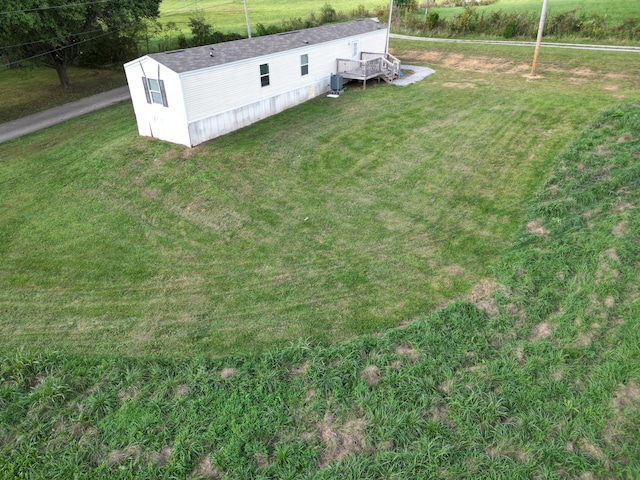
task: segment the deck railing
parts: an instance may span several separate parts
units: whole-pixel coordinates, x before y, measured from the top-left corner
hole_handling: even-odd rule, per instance
[[[371,78],[382,77],[389,82],[393,81],[400,71],[401,65],[400,60],[390,54],[366,52],[362,52],[360,56],[360,60],[348,59],[337,59],[337,73],[342,74],[345,78],[363,80],[366,86],[366,80]]]
[[[337,68],[338,72],[349,78],[367,79],[376,77],[382,73],[381,58],[379,55],[378,57],[364,60],[337,59]]]
[[[361,60],[367,60],[372,58],[381,57],[392,64],[395,71],[399,72],[401,67],[401,63],[399,59],[389,53],[383,53],[383,54],[371,52],[361,52]]]

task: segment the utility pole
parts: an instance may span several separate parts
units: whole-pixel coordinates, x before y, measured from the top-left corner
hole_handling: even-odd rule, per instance
[[[244,0],[244,5],[246,21],[247,28],[248,34],[248,38],[251,38],[251,29],[250,24],[248,11],[247,0]]]
[[[543,0],[543,3],[541,15],[538,31],[537,38],[534,55],[531,74],[532,76],[536,76],[536,70],[539,51],[542,38],[547,8],[548,0]]]
[[[393,0],[390,0],[388,26],[386,38],[386,43],[385,54],[387,54],[389,49],[389,39],[391,26],[392,16],[393,4]]]

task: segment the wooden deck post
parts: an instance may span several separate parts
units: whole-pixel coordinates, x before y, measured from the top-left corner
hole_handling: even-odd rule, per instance
[[[367,63],[365,60],[364,65],[364,75],[363,86],[363,90],[366,90],[367,71]]]

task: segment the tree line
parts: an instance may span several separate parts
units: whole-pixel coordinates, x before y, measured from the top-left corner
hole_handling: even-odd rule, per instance
[[[158,17],[160,0],[50,0],[46,2],[35,0],[0,0],[0,43],[2,58],[7,66],[15,65],[26,59],[36,60],[56,70],[62,87],[70,87],[67,68],[78,61],[85,52],[99,52],[103,49],[122,54],[133,45],[135,37],[135,31],[145,19],[153,19]]]
[[[194,11],[187,22],[192,36],[187,36],[171,21],[164,23],[158,21],[160,0],[0,0],[0,55],[6,66],[15,66],[25,60],[35,60],[55,69],[62,87],[70,87],[67,68],[72,65],[92,67],[123,63],[145,53],[197,46],[244,38],[244,33],[225,33],[215,30],[201,11]],[[400,32],[435,36],[486,35],[508,38],[535,38],[538,26],[538,16],[534,13],[519,13],[499,11],[478,13],[477,7],[466,4],[462,13],[445,20],[430,8],[444,4],[427,0],[424,14],[419,14],[417,0],[394,0],[393,28]],[[640,18],[627,18],[619,25],[612,25],[605,15],[584,13],[575,10],[548,16],[544,34],[559,37],[612,38],[640,40]],[[369,12],[362,4],[347,13],[337,11],[327,3],[318,12],[311,12],[307,18],[297,17],[282,20],[280,24],[266,25],[257,22],[254,34],[263,35],[314,27],[328,23],[356,18],[377,17],[383,22],[387,21],[390,9],[386,5]],[[493,0],[481,0],[482,5]],[[443,0],[449,3],[459,0]]]

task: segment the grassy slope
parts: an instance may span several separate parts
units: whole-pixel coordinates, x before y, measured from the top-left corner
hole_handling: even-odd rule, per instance
[[[576,10],[587,14],[596,13],[607,16],[609,20],[612,24],[619,24],[626,18],[636,18],[640,17],[640,6],[636,2],[625,0],[557,0],[549,3],[548,10],[548,14],[556,14]],[[539,15],[542,7],[542,1],[538,0],[500,0],[490,5],[478,7],[478,12],[490,12],[500,10],[508,12],[534,12]],[[442,8],[432,10],[437,12],[442,16],[448,18],[456,14],[461,13],[463,9],[461,8]]]
[[[259,356],[236,356],[218,359],[199,357],[178,361],[67,356],[53,353],[14,354],[3,357],[0,364],[0,474],[7,479],[26,474],[33,478],[160,478],[453,478],[634,478],[640,469],[638,422],[640,415],[640,308],[638,276],[640,269],[640,215],[640,103],[623,105],[596,117],[592,125],[556,159],[546,186],[529,206],[514,243],[494,269],[498,282],[476,304],[456,302],[403,328],[326,348],[303,342]]]
[[[544,177],[551,159],[596,111],[623,97],[637,99],[637,76],[619,73],[629,70],[623,56],[577,53],[573,62],[582,63],[581,73],[557,72],[567,64],[547,65],[550,77],[534,84],[521,76],[518,61],[499,57],[511,51],[496,49],[493,61],[446,50],[428,52],[439,72],[428,80],[406,88],[350,89],[340,101],[321,98],[193,150],[137,137],[130,107],[122,105],[1,146],[2,220],[0,279],[0,332],[4,348],[52,346],[74,352],[177,355],[259,350],[307,336],[329,342],[381,330],[413,318],[467,292],[484,277],[508,244],[518,222],[522,206]],[[410,58],[424,54],[421,44],[399,43],[397,49]]]

